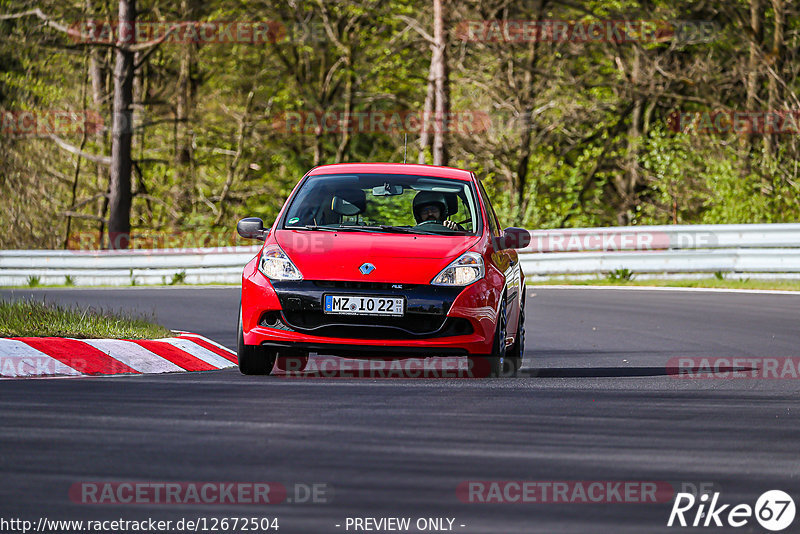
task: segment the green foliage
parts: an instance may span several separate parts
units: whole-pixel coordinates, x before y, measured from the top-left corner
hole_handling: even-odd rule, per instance
[[[736,145],[735,138],[723,144],[716,138],[703,137],[696,134],[667,132],[662,126],[652,130],[645,141],[641,158],[643,168],[647,173],[650,191],[639,222],[643,224],[695,223],[708,224],[788,222],[795,220],[800,216],[796,187],[791,185],[793,180],[780,178],[793,163],[786,154],[786,146],[782,148],[775,159],[760,155],[743,155]],[[769,176],[756,171],[760,168]]]
[[[174,273],[170,282],[169,285],[176,285],[185,283],[186,273],[185,271],[179,271],[181,272]]]
[[[416,222],[411,208],[416,191],[412,189],[406,189],[402,195],[390,196],[368,196],[367,209],[364,215],[364,219],[367,223],[374,222],[378,224],[388,224],[401,226],[405,225],[414,226]]]
[[[737,21],[750,19],[747,2],[636,1],[626,0],[549,3],[544,18],[562,20],[712,20],[719,25],[711,41],[686,44],[665,39],[644,43],[532,43],[463,42],[457,34],[458,23],[506,16],[511,21],[537,18],[536,2],[513,1],[497,12],[480,0],[448,3],[451,110],[485,116],[489,121],[476,131],[448,134],[449,165],[471,169],[483,179],[502,222],[531,228],[583,227],[634,224],[786,222],[800,220],[800,139],[790,133],[768,137],[672,131],[667,124],[670,113],[721,109],[744,110],[747,104],[748,44]],[[404,132],[300,132],[287,130],[280,122],[287,112],[423,110],[432,51],[423,33],[432,33],[432,3],[420,0],[327,0],[323,2],[189,2],[193,12],[182,13],[181,3],[141,0],[137,6],[144,20],[271,21],[286,29],[286,37],[267,43],[162,43],[140,68],[133,150],[141,176],[133,176],[132,224],[136,246],[195,239],[194,233],[231,231],[239,217],[258,216],[270,226],[297,181],[314,165],[350,161],[402,161]],[[0,146],[0,248],[63,248],[68,213],[73,213],[69,242],[96,243],[107,209],[108,171],[82,159],[73,203],[72,188],[77,159],[44,136],[2,136]],[[63,140],[92,154],[109,155],[113,49],[78,45],[34,16],[0,21],[0,110],[88,110],[100,114],[107,129],[99,136],[64,131]],[[800,88],[797,75],[800,7],[786,4],[784,57],[759,63],[753,105],[791,110]],[[85,4],[42,0],[35,5],[55,21],[115,20],[115,4],[94,2],[93,13],[85,13]],[[103,71],[101,104],[94,103],[89,65],[93,51]],[[763,15],[764,50],[771,50],[775,14],[767,8]],[[408,133],[408,162],[416,162],[420,149],[418,132]],[[17,13],[33,6],[11,0],[0,0],[0,13]],[[177,120],[180,96],[185,96],[185,120]],[[136,236],[166,233],[170,239],[160,241]],[[776,89],[768,87],[774,71],[781,77]],[[640,78],[632,80],[637,58]],[[424,161],[434,161],[427,147]]]
[[[31,275],[27,277],[27,286],[31,288],[39,287],[40,285],[40,277],[35,275]]]
[[[171,335],[170,331],[156,324],[152,317],[110,312],[101,309],[70,307],[30,300],[16,300],[12,301],[0,300],[0,337],[60,337],[83,338],[140,339],[153,339]]]
[[[610,281],[628,281],[633,279],[634,273],[630,270],[626,268],[621,268],[608,272],[605,278]]]

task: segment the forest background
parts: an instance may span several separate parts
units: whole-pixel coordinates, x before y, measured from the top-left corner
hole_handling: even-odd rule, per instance
[[[378,161],[441,164],[474,170],[490,191],[502,223],[531,229],[661,224],[794,222],[800,214],[800,101],[798,95],[800,5],[787,0],[603,0],[355,0],[351,1],[121,0],[0,0],[0,248],[84,248],[217,246],[238,243],[233,227],[240,217],[259,216],[270,225],[294,185],[310,167],[324,163]]]

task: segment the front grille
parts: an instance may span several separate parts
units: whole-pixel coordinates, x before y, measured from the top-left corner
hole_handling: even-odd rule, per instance
[[[428,318],[370,318],[370,323],[365,323],[363,317],[347,316],[326,316],[327,320],[318,320],[310,325],[309,320],[314,320],[310,313],[296,312],[283,312],[277,321],[271,316],[267,322],[267,313],[262,320],[262,326],[290,330],[300,331],[316,336],[336,338],[363,339],[412,339],[420,337],[435,338],[473,334],[474,330],[470,322],[462,318],[445,318],[444,322],[439,321],[437,326]]]
[[[282,307],[279,321],[273,314],[262,318],[262,325],[277,328],[289,329],[321,337],[361,339],[408,339],[472,334],[472,327],[469,321],[461,319],[448,319],[447,314],[454,300],[462,288],[421,285],[349,281],[300,281],[273,283]],[[325,295],[330,293],[378,296],[402,296],[406,301],[405,315],[401,317],[328,314],[323,312],[322,302]]]
[[[407,314],[403,317],[394,317],[338,315],[333,315],[311,310],[293,311],[284,310],[283,317],[285,323],[294,329],[316,335],[328,337],[357,338],[372,338],[376,339],[385,338],[398,339],[432,335],[442,328],[445,317],[437,315]]]
[[[415,288],[417,285],[409,284],[379,283],[375,282],[349,281],[315,281],[314,283],[316,287],[327,289],[356,289],[385,290],[402,289],[407,290]]]

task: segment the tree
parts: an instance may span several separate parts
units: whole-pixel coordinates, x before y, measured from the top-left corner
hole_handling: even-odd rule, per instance
[[[444,0],[433,0],[434,30],[434,40],[431,67],[434,83],[434,110],[435,124],[432,150],[433,154],[433,164],[445,166],[448,164],[447,127],[450,109],[449,72],[447,62],[447,34],[445,30],[445,16]]]
[[[108,226],[109,249],[128,248],[130,241],[130,216],[132,200],[131,187],[132,159],[133,99],[134,53],[127,45],[135,43],[136,34],[135,30],[136,14],[135,0],[119,0],[119,38],[115,54],[113,111],[109,209],[109,222]]]

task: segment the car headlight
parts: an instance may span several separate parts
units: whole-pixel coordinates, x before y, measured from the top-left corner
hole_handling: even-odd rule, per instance
[[[291,280],[302,280],[303,276],[286,254],[278,245],[270,245],[265,248],[260,256],[258,268],[261,273],[271,280],[280,280],[284,281]]]
[[[484,263],[483,259],[480,254],[473,252],[467,252],[454,261],[438,274],[431,283],[433,285],[464,286],[472,283],[482,278],[485,272]]]

